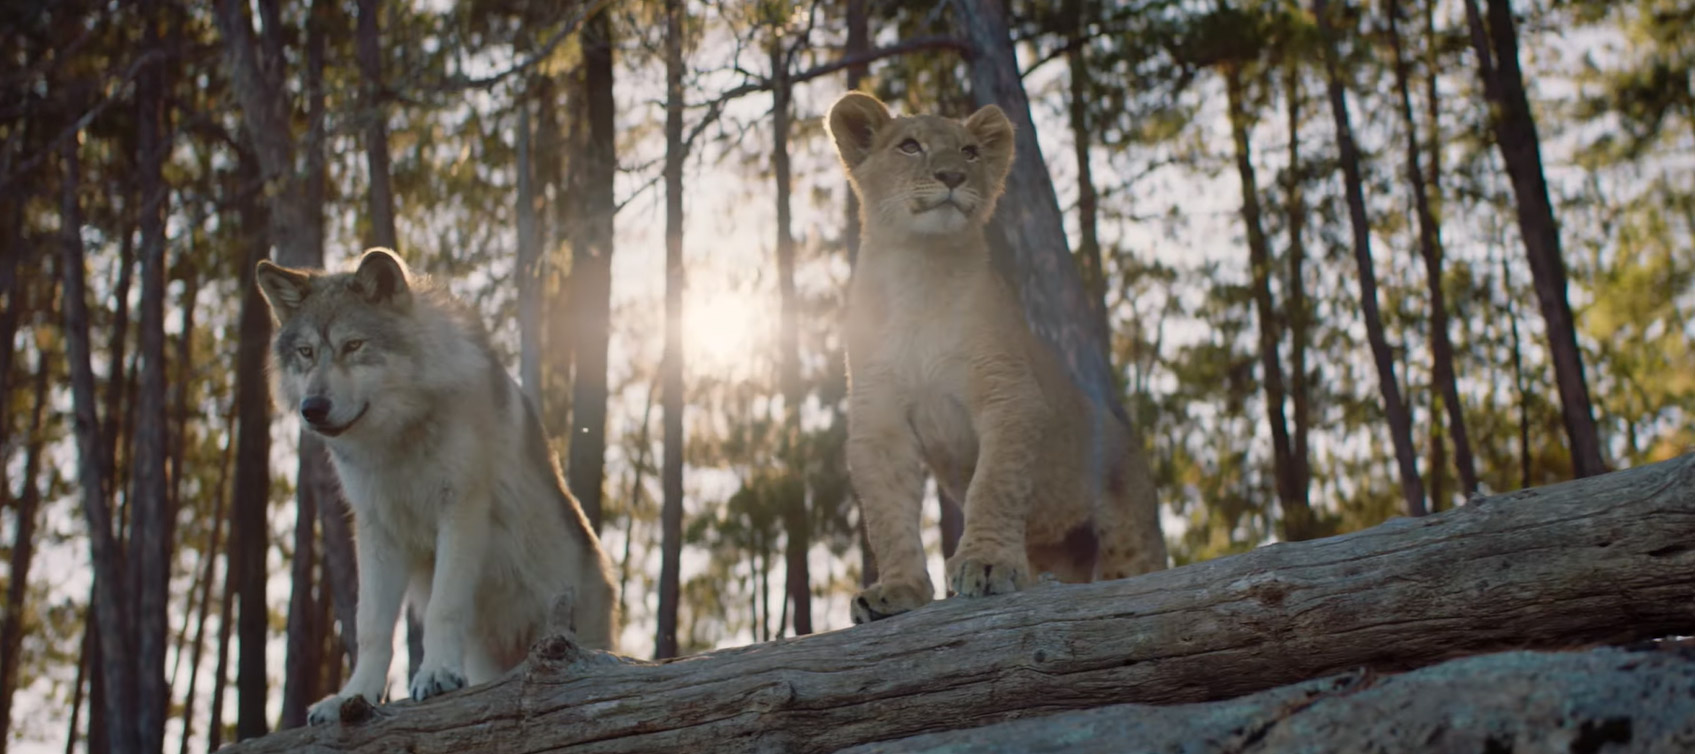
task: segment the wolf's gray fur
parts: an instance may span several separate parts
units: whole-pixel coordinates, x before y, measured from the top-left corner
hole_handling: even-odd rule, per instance
[[[410,274],[402,261],[386,249],[366,251],[353,273],[326,274],[259,263],[257,279],[279,324],[274,343],[276,393],[287,410],[299,411],[306,426],[323,436],[354,514],[359,580],[357,663],[344,689],[313,706],[308,716],[313,724],[336,720],[342,702],[357,694],[376,704],[386,686],[395,627],[404,599],[424,618],[424,659],[409,688],[415,700],[490,680],[517,665],[546,627],[554,600],[569,589],[574,595],[574,621],[579,641],[589,648],[616,649],[614,601],[606,556],[575,499],[566,491],[535,412],[491,350],[481,320],[465,306]]]

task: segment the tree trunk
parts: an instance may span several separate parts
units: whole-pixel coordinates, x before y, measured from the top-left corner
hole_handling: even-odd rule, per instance
[[[74,425],[80,457],[78,463],[83,513],[89,532],[95,576],[93,602],[97,645],[104,647],[98,667],[98,678],[108,685],[104,700],[104,723],[110,734],[108,751],[117,754],[139,752],[134,712],[135,665],[125,642],[136,625],[127,619],[121,588],[127,581],[124,554],[115,533],[103,465],[101,434],[95,411],[95,383],[92,369],[81,213],[79,201],[80,170],[77,139],[66,139],[60,150],[63,172],[61,191],[61,267],[63,274],[64,333],[70,370]]]
[[[543,404],[541,381],[542,304],[540,237],[538,227],[538,200],[534,182],[535,175],[529,95],[520,93],[516,113],[516,225],[517,241],[514,274],[518,295],[518,317],[520,348],[520,375],[523,392],[540,416]]]
[[[956,14],[972,47],[971,80],[973,101],[978,107],[998,103],[1014,125],[1017,155],[987,234],[992,252],[1011,281],[1015,279],[1027,322],[1035,334],[1054,347],[1074,383],[1091,401],[1119,422],[1138,530],[1144,538],[1136,547],[1163,567],[1166,557],[1153,474],[1142,439],[1125,412],[1109,356],[1108,335],[1091,312],[1080,275],[1069,252],[1057,199],[1040,149],[1007,24],[1002,2],[980,2],[973,12]]]
[[[277,728],[284,729],[305,725],[307,707],[321,696],[318,677],[322,662],[317,650],[323,643],[316,633],[316,602],[313,583],[317,556],[315,545],[316,533],[315,522],[318,517],[315,489],[311,479],[316,464],[307,460],[309,454],[323,452],[319,447],[307,448],[303,442],[299,459],[297,490],[297,511],[290,565],[291,591],[286,628],[285,673],[281,717]]]
[[[976,107],[998,104],[1014,124],[1016,159],[1007,180],[1005,195],[998,205],[988,234],[1009,279],[1017,280],[1027,322],[1038,335],[1055,347],[1073,379],[1089,398],[1123,415],[1106,350],[1107,336],[1092,313],[1078,269],[1068,250],[1062,215],[1039,145],[1017,65],[1002,2],[984,2],[972,13],[960,14],[966,36],[974,49],[971,65],[972,96]]]
[[[1360,292],[1360,304],[1378,376],[1390,433],[1398,465],[1402,492],[1409,515],[1420,516],[1427,512],[1424,487],[1417,468],[1417,454],[1412,442],[1411,420],[1395,374],[1394,357],[1386,336],[1377,299],[1377,287],[1370,246],[1370,228],[1365,205],[1359,153],[1355,142],[1347,108],[1345,85],[1336,47],[1335,31],[1329,15],[1328,0],[1314,0],[1313,9],[1319,25],[1330,104],[1336,130],[1351,225]]]
[[[367,201],[370,222],[366,245],[394,249],[398,246],[394,209],[388,140],[386,100],[384,93],[380,23],[381,0],[357,0],[356,50],[362,81],[361,105],[365,119],[366,158],[369,186]]]
[[[1352,753],[1370,751],[1613,751],[1609,743],[1628,744],[1631,751],[1677,751],[1695,736],[1695,701],[1677,691],[1695,685],[1695,658],[1684,652],[1639,647],[1555,653],[1512,652],[1456,660],[1400,675],[1384,676],[1357,672],[1286,686],[1227,701],[1175,706],[1120,705],[853,747],[842,754],[921,753],[1113,751],[1132,740],[1140,751]],[[1455,725],[1456,711],[1464,710],[1465,724]]]
[[[1248,245],[1253,298],[1258,325],[1260,358],[1268,426],[1271,432],[1275,486],[1284,518],[1284,531],[1287,539],[1296,540],[1312,537],[1310,508],[1304,496],[1294,463],[1285,411],[1285,393],[1280,353],[1281,334],[1271,287],[1272,265],[1269,243],[1263,228],[1262,215],[1249,137],[1249,118],[1245,103],[1246,94],[1239,65],[1226,62],[1224,72],[1236,163],[1243,197],[1241,213]]]
[[[236,579],[238,575],[226,570],[220,616],[215,668],[212,679],[213,691],[210,706],[208,728],[208,754],[218,751],[222,747],[223,733],[223,709],[228,677],[229,647],[232,634],[232,614],[236,603],[238,587]],[[232,520],[231,553],[239,543],[234,537],[234,523]]]
[[[1448,420],[1448,429],[1454,448],[1454,464],[1460,478],[1463,496],[1468,497],[1477,490],[1477,477],[1457,382],[1443,282],[1443,251],[1440,235],[1440,226],[1432,206],[1421,163],[1422,153],[1410,92],[1410,73],[1398,28],[1399,0],[1387,0],[1387,31],[1393,54],[1397,94],[1406,141],[1407,173],[1412,186],[1415,212],[1419,226],[1419,243],[1426,270],[1431,312],[1430,335],[1432,358],[1432,379],[1436,382]],[[1439,466],[1429,470],[1434,480],[1443,471]],[[1444,502],[1433,497],[1433,506]],[[1431,420],[1433,426],[1438,423],[1434,415]]]
[[[226,443],[220,466],[217,484],[214,492],[217,496],[209,545],[202,556],[201,593],[189,669],[188,685],[183,697],[183,729],[181,734],[179,754],[189,754],[189,745],[198,713],[194,705],[197,695],[201,663],[204,653],[207,621],[210,613],[210,601],[213,595],[213,584],[216,579],[216,565],[222,544],[223,524],[229,500],[228,478],[234,444]],[[227,586],[221,608],[226,611],[224,622],[227,623]],[[233,414],[229,420],[230,436],[234,436]]]
[[[1523,365],[1522,344],[1516,313],[1512,304],[1513,292],[1509,265],[1504,257],[1501,261],[1502,290],[1506,292],[1505,318],[1509,326],[1511,349],[1511,365],[1513,377],[1519,446],[1519,488],[1526,488],[1532,485],[1533,461],[1530,439],[1529,390]]]
[[[241,301],[236,367],[237,445],[226,577],[234,586],[239,609],[237,676],[238,710],[238,739],[266,733],[265,705],[268,689],[266,670],[266,645],[269,639],[266,555],[271,545],[268,521],[270,483],[270,404],[266,366],[271,337],[271,314],[254,281],[254,266],[267,256],[263,228],[267,221],[265,209],[250,199],[240,207],[246,254],[240,263]],[[250,176],[257,171],[245,160],[242,172]],[[217,677],[220,695],[224,675]]]
[[[637,663],[579,649],[559,636],[537,643],[527,668],[492,684],[417,705],[396,705],[363,723],[279,734],[229,752],[352,751],[472,752],[509,750],[592,751],[730,750],[816,752],[982,723],[1125,702],[1168,705],[1230,698],[1362,667],[1374,672],[1396,672],[1476,653],[1646,639],[1695,630],[1695,482],[1695,455],[1607,475],[1493,498],[1421,519],[1400,518],[1370,529],[1327,539],[1270,545],[1248,553],[1127,579],[1076,585],[1049,584],[994,598],[944,600],[890,620],[793,640],[714,652],[682,662]]]
[[[73,683],[70,720],[68,725],[65,754],[76,754],[80,733],[80,716],[85,698],[84,689],[89,687],[88,680],[94,652],[95,617],[92,597],[83,622],[83,634],[80,644],[76,673]],[[103,751],[105,747],[97,748],[91,743],[84,749],[89,752]]]
[[[776,195],[776,246],[779,299],[779,379],[784,400],[783,454],[786,461],[781,503],[785,534],[785,597],[793,606],[793,625],[796,636],[813,633],[808,555],[810,548],[810,518],[807,506],[806,472],[809,459],[800,424],[801,407],[805,399],[801,374],[798,335],[799,314],[795,285],[795,251],[791,225],[791,185],[789,143],[791,93],[788,81],[789,55],[785,36],[775,33],[771,41],[770,60],[773,73],[773,139],[772,162]]]
[[[1288,158],[1285,213],[1288,238],[1288,297],[1285,305],[1290,333],[1290,394],[1293,424],[1291,455],[1297,496],[1304,506],[1305,521],[1292,522],[1286,516],[1284,536],[1292,541],[1326,535],[1328,531],[1319,525],[1310,510],[1311,464],[1309,446],[1311,403],[1306,355],[1310,335],[1311,319],[1305,287],[1305,256],[1304,229],[1308,211],[1304,197],[1305,169],[1299,151],[1302,100],[1300,64],[1292,59],[1285,64],[1285,94],[1287,102]],[[1293,532],[1290,523],[1298,524]]]
[[[666,0],[666,132],[667,147],[664,174],[666,189],[666,324],[662,358],[663,444],[661,535],[661,562],[655,655],[659,659],[675,657],[678,651],[677,626],[680,585],[680,560],[682,543],[684,439],[683,434],[684,389],[682,343],[682,296],[685,284],[683,260],[683,165],[686,158],[682,124],[684,101],[682,39],[686,18],[683,0]]]
[[[290,562],[292,588],[285,634],[285,673],[280,728],[304,726],[307,706],[321,697],[321,658],[318,650],[323,643],[317,632],[314,574],[316,570],[316,522],[324,491],[323,476],[332,474],[319,439],[303,428],[299,435],[296,482],[297,508],[293,556]],[[311,224],[306,230],[307,243],[301,245],[308,258],[284,262],[296,266],[323,267],[323,209],[327,179],[325,147],[325,99],[324,84],[326,16],[330,6],[327,0],[313,0],[308,13],[302,88],[306,102],[307,132],[302,149],[306,166],[302,186],[303,213]]]
[[[6,611],[0,623],[0,754],[7,750],[10,737],[12,704],[18,687],[25,614],[27,610],[29,580],[36,548],[35,536],[41,492],[39,476],[41,454],[47,440],[43,422],[44,409],[49,399],[47,390],[51,365],[44,351],[37,350],[38,363],[25,453],[21,491],[16,500],[14,534],[7,578]]]
[[[1072,30],[1067,57],[1069,68],[1069,86],[1068,113],[1078,177],[1079,248],[1077,254],[1083,286],[1092,314],[1099,321],[1094,325],[1109,337],[1107,347],[1110,355],[1110,326],[1106,303],[1107,286],[1101,248],[1098,239],[1097,198],[1090,159],[1091,134],[1088,119],[1089,84],[1091,78],[1086,57],[1089,21],[1095,16],[1089,0],[1069,0]]]
[[[580,203],[573,242],[572,290],[575,362],[572,396],[572,431],[569,450],[568,485],[597,534],[601,529],[608,391],[607,352],[610,324],[611,265],[615,203],[616,151],[613,49],[611,7],[604,7],[585,21],[582,31],[585,105],[580,109],[586,121],[588,136],[582,151],[573,158],[573,175],[579,180],[576,193]]]
[[[1513,187],[1520,229],[1547,333],[1575,475],[1581,477],[1606,471],[1567,293],[1567,278],[1557,225],[1544,176],[1537,127],[1526,94],[1518,58],[1516,31],[1508,0],[1488,0],[1487,28],[1475,0],[1465,0],[1465,11],[1491,116],[1490,123]]]
[[[964,513],[960,503],[952,498],[939,483],[936,487],[937,495],[941,550],[944,558],[951,558],[957,549],[958,543],[963,534],[964,524]]]
[[[117,450],[120,437],[124,435],[128,424],[124,419],[127,413],[125,386],[130,378],[126,371],[127,355],[127,338],[130,327],[129,294],[134,280],[135,254],[133,235],[126,228],[120,241],[118,278],[114,293],[115,309],[112,328],[108,335],[106,354],[109,363],[106,382],[107,388],[103,412],[101,458],[103,476],[107,485],[116,485],[118,478]],[[105,492],[109,500],[116,492],[110,486]]]
[[[141,290],[138,346],[142,358],[133,451],[134,521],[128,547],[136,585],[136,612],[128,629],[136,635],[135,740],[143,753],[161,750],[169,694],[164,675],[169,639],[169,587],[172,546],[170,495],[166,472],[169,443],[164,330],[167,262],[165,224],[169,196],[162,169],[171,150],[172,132],[166,113],[166,65],[161,61],[144,67],[137,78],[137,164],[139,185],[140,274]],[[160,27],[167,23],[162,3],[152,0],[140,6],[146,29],[143,42],[151,49],[161,49]]]

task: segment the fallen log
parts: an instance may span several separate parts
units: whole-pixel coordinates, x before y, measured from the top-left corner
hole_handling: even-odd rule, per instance
[[[1281,687],[1226,701],[1168,706],[1118,705],[851,747],[840,754],[963,754],[1016,751],[1025,754],[1150,751],[1190,754],[1412,752],[1613,752],[1695,752],[1695,648],[1632,650],[1609,648],[1567,653],[1512,652],[1460,659],[1395,676],[1360,672]]]
[[[358,722],[285,732],[232,747],[233,752],[492,752],[833,751],[855,745],[1119,703],[1176,704],[1226,699],[1365,667],[1376,672],[1402,671],[1476,653],[1633,641],[1695,630],[1695,455],[1559,485],[1482,498],[1463,508],[1321,540],[1285,544],[1127,580],[1084,585],[1046,584],[1011,596],[942,600],[918,611],[860,627],[649,664],[580,650],[563,636],[540,641],[526,664],[497,682],[413,704],[347,710]]]

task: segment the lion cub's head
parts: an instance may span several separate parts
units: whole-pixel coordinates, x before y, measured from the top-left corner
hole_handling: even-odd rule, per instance
[[[951,234],[987,222],[1000,195],[1014,156],[1013,127],[1002,111],[992,104],[982,108],[963,121],[927,115],[894,118],[882,102],[869,95],[855,92],[843,96],[832,108],[827,122],[841,159],[862,202],[866,222],[919,235]]]

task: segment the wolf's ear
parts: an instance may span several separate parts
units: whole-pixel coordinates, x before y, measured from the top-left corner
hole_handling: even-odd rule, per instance
[[[373,248],[365,252],[361,258],[353,278],[349,285],[354,294],[361,296],[371,303],[387,303],[393,305],[404,306],[410,303],[409,273],[403,261],[389,250],[381,248]]]
[[[1004,180],[1010,169],[1015,154],[1014,141],[1014,127],[1002,110],[997,105],[991,104],[979,109],[964,121],[965,128],[980,142],[980,149],[990,173],[997,181]]]
[[[257,264],[255,278],[261,292],[268,303],[277,321],[286,322],[297,312],[305,298],[309,295],[312,283],[312,273],[280,266],[266,260],[260,260]]]
[[[850,170],[854,169],[868,157],[873,144],[876,132],[893,119],[886,106],[873,96],[859,92],[850,92],[842,97],[832,106],[828,119],[828,126],[843,164]]]

